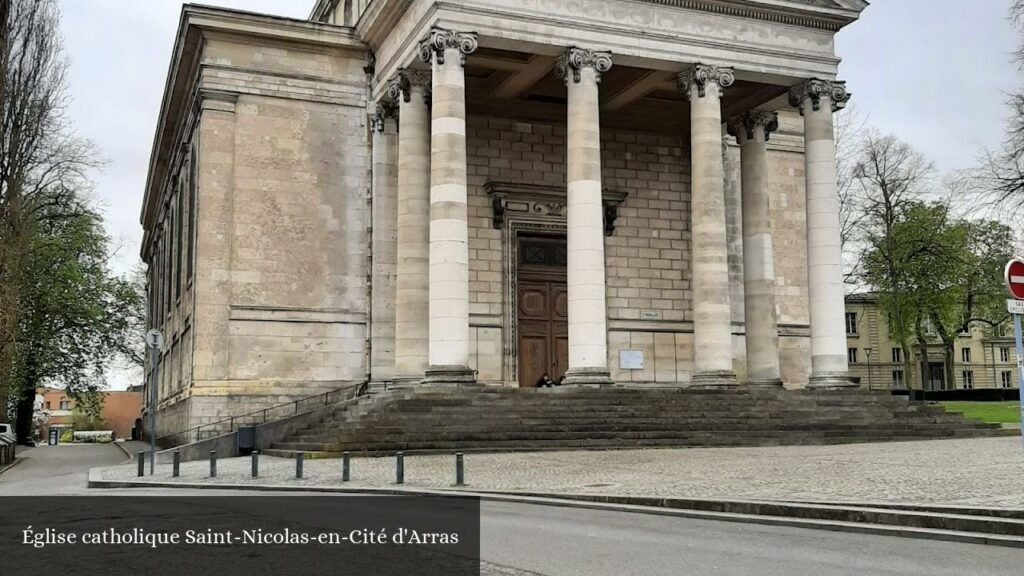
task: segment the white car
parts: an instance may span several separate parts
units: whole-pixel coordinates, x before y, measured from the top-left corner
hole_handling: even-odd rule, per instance
[[[11,424],[0,423],[0,436],[8,437],[10,440],[14,441],[16,437],[13,427]]]

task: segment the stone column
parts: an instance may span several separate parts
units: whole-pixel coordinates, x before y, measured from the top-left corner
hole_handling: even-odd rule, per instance
[[[395,367],[395,288],[397,262],[396,239],[397,221],[395,217],[397,205],[397,157],[398,145],[397,104],[386,101],[377,102],[371,124],[372,132],[372,202],[371,225],[372,234],[371,307],[371,343],[370,366],[371,382],[378,383],[391,380]]]
[[[849,376],[848,370],[844,316],[844,291],[841,252],[840,222],[833,121],[832,114],[843,107],[850,97],[843,82],[812,79],[790,90],[790,104],[799,108],[804,118],[806,192],[808,288],[811,340],[811,373],[809,387],[826,388],[841,388],[855,385]]]
[[[469,257],[468,246],[465,78],[464,69],[465,57],[477,48],[476,34],[433,28],[420,45],[420,59],[432,65],[432,101],[431,136],[429,278],[429,365],[424,382],[428,384],[459,385],[476,383],[474,373],[469,367]]]
[[[741,197],[744,286],[744,306],[747,376],[746,385],[782,387],[779,354],[776,308],[776,287],[773,256],[773,243],[770,214],[767,145],[770,133],[778,129],[777,113],[753,111],[732,119],[728,125],[730,134],[737,137],[741,150]]]
[[[611,53],[571,47],[556,62],[555,73],[567,83],[568,108],[567,129],[567,278],[568,300],[568,367],[564,384],[596,386],[613,384],[608,369],[607,350],[607,308],[606,303],[603,211],[601,175],[599,85],[601,74],[612,67]]]
[[[395,369],[394,382],[399,385],[419,382],[425,374],[428,360],[428,277],[430,210],[430,141],[428,101],[430,74],[421,71],[402,70],[389,83],[389,94],[399,105],[398,124],[397,226],[397,269],[395,303]]]
[[[694,371],[692,382],[693,386],[708,387],[732,386],[737,384],[732,364],[731,331],[724,183],[722,124],[720,98],[723,89],[734,84],[733,69],[698,64],[678,76],[680,88],[688,95],[691,105],[691,256],[694,336]]]

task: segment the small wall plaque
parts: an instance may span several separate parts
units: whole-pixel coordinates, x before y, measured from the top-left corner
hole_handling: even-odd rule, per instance
[[[648,310],[646,311],[641,311],[640,316],[640,320],[662,320],[662,315],[661,311],[653,310]]]
[[[619,368],[622,370],[640,370],[644,369],[644,353],[640,350],[619,350]]]

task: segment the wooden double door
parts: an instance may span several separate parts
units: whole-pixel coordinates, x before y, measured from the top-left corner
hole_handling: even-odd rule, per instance
[[[564,238],[520,238],[517,275],[517,317],[519,386],[524,387],[534,387],[546,372],[556,383],[568,368],[568,335],[567,314],[568,300],[565,263],[566,257]]]

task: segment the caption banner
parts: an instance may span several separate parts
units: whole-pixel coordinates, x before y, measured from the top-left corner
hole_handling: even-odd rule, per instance
[[[478,498],[398,496],[324,496],[182,497],[0,497],[0,564],[12,574],[32,574],[45,566],[48,572],[67,574],[216,574],[224,576],[276,573],[300,574],[451,575],[479,576],[480,520]]]

